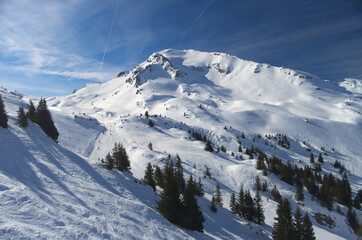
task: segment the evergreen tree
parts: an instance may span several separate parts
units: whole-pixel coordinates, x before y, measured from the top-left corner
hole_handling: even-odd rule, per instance
[[[314,158],[314,154],[312,153],[311,152],[310,159],[310,163],[314,164],[315,162]]]
[[[186,215],[184,225],[187,228],[191,230],[195,230],[201,232],[203,232],[203,223],[205,220],[202,214],[202,212],[199,206],[195,197],[195,191],[196,191],[195,187],[194,182],[191,175],[190,175],[184,197],[185,211]]]
[[[8,126],[8,118],[7,114],[5,110],[5,106],[1,96],[0,94],[0,126],[4,128],[7,128]]]
[[[255,201],[255,222],[258,224],[263,224],[265,219],[264,212],[262,205],[262,200],[259,191],[257,191],[254,201]]]
[[[164,178],[163,173],[160,167],[158,166],[155,167],[154,178],[156,185],[162,188],[164,188]]]
[[[362,202],[362,190],[360,189],[357,194],[353,201],[353,207],[354,207],[359,210],[360,210],[360,205]]]
[[[203,197],[204,195],[204,190],[201,182],[201,178],[199,178],[198,182],[196,184],[196,190],[195,194],[200,197]]]
[[[259,191],[261,190],[261,185],[259,176],[256,177],[255,186],[256,190]]]
[[[273,240],[295,240],[294,229],[293,222],[291,214],[291,209],[289,200],[286,197],[285,199],[281,201],[278,205],[276,221],[273,226],[274,227],[274,231],[272,233]]]
[[[238,151],[239,152],[241,153],[242,152],[242,148],[241,144],[239,144]]]
[[[214,150],[209,139],[208,141],[207,139],[206,143],[205,150],[211,152],[215,151]]]
[[[255,207],[254,203],[253,198],[252,198],[249,190],[247,190],[244,194],[245,213],[245,216],[247,220],[251,221],[255,221],[256,214],[255,213]]]
[[[302,238],[300,239],[307,240],[314,240],[316,239],[315,236],[312,223],[311,222],[308,213],[306,213],[303,219],[303,231]]]
[[[152,152],[153,148],[151,141],[148,145],[148,147]]]
[[[108,170],[112,170],[114,167],[114,161],[111,155],[110,154],[109,152],[106,156],[104,161],[106,169]]]
[[[295,238],[297,240],[303,240],[302,235],[303,237],[303,220],[301,212],[299,207],[297,207],[297,209],[294,215],[294,220]]]
[[[299,201],[303,201],[304,199],[303,186],[302,182],[298,182],[297,187],[296,200]]]
[[[245,203],[244,199],[245,200],[244,196],[245,194],[243,189],[241,185],[238,195],[237,200],[237,205],[236,203],[237,209],[237,215],[240,217],[245,217]]]
[[[163,190],[161,194],[161,200],[157,203],[159,212],[169,221],[174,224],[181,226],[184,224],[184,206],[181,200],[177,185],[177,182],[175,178],[174,170],[172,160],[170,164],[166,164],[164,172],[164,186]]]
[[[358,220],[356,214],[357,213],[353,210],[352,212],[352,208],[349,208],[347,212],[347,217],[346,215],[347,220],[351,227],[354,231],[355,232],[359,229],[359,225]]]
[[[212,195],[211,205],[210,206],[210,210],[215,213],[217,212],[217,209],[215,201],[215,197],[213,196]]]
[[[154,124],[152,120],[150,119],[149,118],[148,124],[150,127],[154,127]]]
[[[222,197],[220,187],[218,183],[216,187],[215,200],[215,204],[221,207],[223,207]]]
[[[324,163],[322,162],[324,161],[321,153],[320,153],[317,161],[320,163]]]
[[[265,169],[264,159],[263,159],[262,155],[259,155],[257,161],[256,169],[259,170]]]
[[[114,161],[114,164],[117,170],[121,171],[125,171],[129,172],[130,170],[130,162],[128,156],[124,147],[119,143],[115,143],[115,145],[112,151],[112,157]]]
[[[271,193],[275,201],[279,203],[282,201],[282,198],[275,184],[274,188],[273,188]]]
[[[236,198],[234,191],[231,195],[230,200],[230,209],[232,213],[236,215],[238,212],[238,211],[237,205]]]
[[[156,189],[156,186],[154,178],[154,173],[151,163],[148,163],[147,167],[145,171],[144,182],[145,184],[151,186],[155,192]]]
[[[55,126],[50,112],[47,107],[46,100],[43,98],[41,98],[38,104],[36,112],[36,122],[50,138],[57,142],[57,141],[59,134]]]
[[[178,154],[177,153],[176,158],[177,159],[176,166],[175,176],[177,183],[178,189],[180,194],[183,194],[185,191],[185,183],[184,179],[183,170],[181,163],[181,160]]]
[[[148,118],[149,116],[149,115],[148,111],[145,111],[145,117]]]
[[[32,122],[36,123],[36,110],[34,105],[32,101],[30,99],[29,108],[26,114],[27,119],[28,117]]]
[[[267,191],[268,187],[267,181],[263,181],[265,182],[262,184],[262,191],[265,192]]]
[[[28,127],[28,124],[26,116],[24,110],[25,109],[21,106],[17,112],[18,114],[17,123],[20,127],[24,128]]]

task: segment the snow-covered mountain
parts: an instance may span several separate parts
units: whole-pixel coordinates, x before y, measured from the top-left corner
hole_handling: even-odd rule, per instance
[[[254,185],[256,176],[267,182],[269,190],[276,185],[283,197],[290,198],[294,211],[297,205],[294,199],[296,189],[273,175],[263,176],[261,171],[255,169],[256,159],[249,159],[248,154],[238,152],[239,140],[244,150],[252,146],[300,167],[308,166],[311,152],[324,155],[323,173],[342,177],[332,165],[337,160],[344,164],[349,173],[349,178],[354,195],[362,186],[362,148],[362,103],[361,80],[347,79],[338,85],[304,72],[247,61],[222,53],[209,53],[192,50],[176,50],[168,49],[151,55],[145,62],[105,83],[90,84],[70,95],[48,98],[47,102],[60,135],[58,145],[53,142],[33,123],[26,130],[16,126],[16,112],[19,106],[27,106],[31,98],[36,103],[38,99],[17,93],[0,90],[10,117],[10,129],[0,129],[0,149],[2,153],[0,160],[0,207],[3,214],[0,218],[0,234],[6,238],[42,238],[77,239],[98,238],[121,239],[270,239],[277,205],[268,191],[262,195],[266,218],[264,225],[257,226],[233,215],[228,211],[230,194],[239,191],[240,185],[254,193]],[[205,216],[205,233],[192,232],[173,225],[163,218],[156,210],[156,197],[150,187],[139,184],[148,162],[161,166],[169,153],[174,158],[177,153],[181,157],[186,176],[201,177],[205,190],[205,197],[197,199]],[[330,217],[334,222],[334,227],[328,227],[312,219],[317,239],[350,239],[357,238],[348,226],[343,215],[334,210],[329,211],[311,198],[310,194],[304,191],[306,197],[302,211],[313,215],[320,213]],[[100,161],[113,147],[115,142],[120,142],[125,146],[130,158],[132,174],[104,170]],[[226,146],[227,152],[212,153],[204,151],[205,143],[196,140],[189,134],[192,130],[205,136],[216,146]],[[218,182],[221,187],[225,207],[215,214],[209,210],[210,201]],[[290,143],[290,148],[283,148],[272,136],[285,133]],[[155,127],[148,126],[148,120],[144,115],[147,110],[150,115]],[[206,166],[210,169],[213,178],[203,178]],[[148,148],[149,142],[153,144],[153,151]],[[340,206],[345,214],[348,208]],[[242,132],[246,137],[241,140]]]

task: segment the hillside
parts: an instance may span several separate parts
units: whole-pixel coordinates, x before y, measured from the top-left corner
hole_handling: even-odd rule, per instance
[[[31,123],[28,129],[22,129],[16,126],[16,111],[20,105],[26,106],[31,98],[36,103],[38,99],[2,89],[0,93],[3,97],[10,120],[10,129],[0,129],[0,149],[2,153],[0,169],[0,206],[2,213],[0,227],[0,234],[6,238],[26,236],[30,238],[53,238],[166,239],[262,239],[270,239],[277,205],[269,191],[262,194],[263,206],[265,210],[265,223],[259,227],[233,215],[228,211],[230,194],[238,191],[241,185],[255,194],[254,186],[256,175],[268,183],[268,191],[277,186],[282,196],[291,200],[293,211],[297,205],[294,197],[296,188],[285,183],[273,174],[264,177],[261,170],[255,170],[256,159],[250,159],[245,151],[251,147],[260,149],[270,157],[275,155],[284,162],[288,161],[301,167],[308,166],[311,152],[317,157],[320,152],[324,159],[322,173],[343,177],[333,165],[336,159],[346,167],[354,196],[362,188],[361,137],[362,128],[360,80],[349,80],[337,85],[305,72],[247,61],[222,53],[208,53],[191,50],[174,50],[168,49],[151,55],[145,62],[105,83],[90,84],[70,95],[48,98],[48,105],[60,135],[58,145],[50,140],[37,125]],[[169,153],[174,160],[176,153],[181,157],[186,179],[191,173],[196,179],[201,178],[206,195],[198,200],[205,217],[205,233],[194,232],[176,227],[163,218],[156,210],[158,198],[150,187],[139,184],[148,162],[162,167]],[[336,225],[332,228],[318,223],[315,218],[311,218],[317,239],[356,239],[343,216],[335,210],[331,211],[312,200],[312,196],[304,189],[305,199],[301,209],[311,215],[318,213],[329,215]],[[104,169],[100,161],[113,147],[115,142],[121,142],[125,147],[130,158],[132,175]],[[221,187],[224,205],[216,214],[209,210],[210,201],[218,182]],[[212,142],[214,148],[225,146],[227,152],[204,152],[205,144],[191,136],[192,131],[200,133]],[[290,145],[288,149],[278,144],[277,134],[286,135]],[[206,166],[210,169],[213,178],[203,177]],[[154,128],[147,125],[150,118],[155,123]],[[347,207],[340,205],[342,212],[346,213]],[[153,151],[148,148],[149,142],[153,144]],[[240,140],[243,152],[238,152]],[[146,110],[150,114],[149,118],[144,117]],[[356,212],[361,220],[361,211]]]

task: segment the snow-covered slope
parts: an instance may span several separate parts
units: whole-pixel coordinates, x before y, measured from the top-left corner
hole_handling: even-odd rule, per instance
[[[120,73],[117,78],[101,84],[90,84],[70,95],[46,99],[59,133],[59,145],[54,143],[43,134],[39,127],[33,124],[27,129],[20,129],[15,124],[16,109],[21,105],[27,106],[29,99],[38,100],[18,93],[1,92],[11,119],[9,129],[0,129],[0,149],[2,153],[0,171],[0,209],[6,214],[0,217],[0,234],[6,237],[17,236],[60,238],[162,239],[270,239],[277,205],[268,192],[262,195],[266,218],[265,224],[259,227],[234,216],[227,210],[231,193],[239,191],[240,185],[253,192],[256,175],[267,181],[269,190],[276,184],[283,197],[291,199],[293,208],[297,206],[294,200],[295,189],[272,175],[265,177],[255,167],[256,160],[238,152],[239,140],[244,148],[253,146],[301,167],[309,165],[310,152],[324,154],[323,172],[341,176],[332,165],[336,159],[346,166],[354,194],[362,186],[361,135],[362,129],[360,80],[355,80],[336,85],[304,72],[247,61],[222,53],[208,53],[191,50],[173,50],[169,49],[153,54],[144,62],[129,71]],[[197,178],[201,177],[205,190],[205,197],[198,199],[205,217],[205,233],[201,234],[178,228],[161,217],[156,210],[156,197],[150,188],[136,183],[142,178],[147,162],[161,166],[169,153],[174,158],[177,153],[181,157],[186,177],[190,174]],[[317,239],[353,239],[354,237],[341,214],[322,207],[305,191],[306,199],[301,212],[323,213],[335,221],[335,227],[331,228],[319,224],[312,218]],[[120,142],[125,146],[130,157],[132,175],[103,170],[99,161],[112,149],[115,142]],[[190,129],[207,136],[215,146],[226,146],[227,152],[212,153],[204,151],[205,144],[189,136]],[[209,211],[210,200],[218,182],[221,186],[225,208],[214,214]],[[266,136],[286,133],[291,145],[289,150],[277,145],[277,141]],[[150,128],[144,111],[148,111],[155,126]],[[206,165],[210,170],[213,178],[203,178]],[[147,146],[150,142],[153,146],[152,152]],[[341,207],[343,212],[347,211],[346,207]],[[246,139],[240,138],[244,132]]]

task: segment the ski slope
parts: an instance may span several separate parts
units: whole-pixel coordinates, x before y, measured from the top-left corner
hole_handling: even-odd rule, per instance
[[[20,105],[26,106],[31,98],[36,103],[38,99],[2,89],[0,91],[10,117],[10,129],[0,129],[0,149],[2,153],[0,164],[0,206],[2,214],[0,221],[0,235],[9,238],[88,239],[270,239],[277,205],[272,199],[270,192],[262,193],[262,197],[266,220],[264,225],[258,226],[232,215],[228,210],[230,195],[242,186],[255,194],[254,183],[256,176],[268,182],[269,191],[276,185],[283,197],[290,198],[294,211],[297,205],[294,199],[296,189],[281,181],[274,174],[264,177],[261,172],[255,169],[256,159],[248,159],[245,148],[258,147],[270,156],[274,155],[301,167],[309,165],[310,149],[316,157],[319,153],[324,154],[323,172],[342,177],[332,165],[336,159],[346,166],[354,195],[362,187],[361,136],[362,129],[361,112],[361,80],[349,79],[337,85],[308,73],[244,60],[222,53],[208,53],[191,50],[176,50],[168,49],[151,55],[147,60],[116,78],[101,84],[90,84],[70,95],[48,98],[47,102],[60,135],[58,145],[47,138],[37,125],[31,123],[28,129],[22,129],[16,126],[16,111]],[[157,197],[150,188],[140,182],[148,162],[162,167],[169,153],[174,160],[176,153],[181,157],[186,179],[191,174],[197,178],[201,177],[206,197],[197,199],[205,216],[205,233],[193,232],[174,226],[157,213],[156,206]],[[335,221],[335,228],[322,225],[311,218],[317,239],[356,239],[345,221],[345,217],[335,211],[330,212],[312,199],[308,192],[304,191],[306,200],[301,208],[302,212],[325,214]],[[132,175],[104,169],[99,161],[113,148],[115,142],[121,142],[126,148],[130,158]],[[193,139],[188,132],[193,130],[207,136],[215,146],[226,146],[227,152],[212,153],[204,151],[205,143]],[[218,182],[221,187],[224,205],[216,214],[209,211],[209,204]],[[279,133],[286,134],[291,144],[290,150],[280,147],[275,140],[266,138],[265,135],[275,135]],[[203,177],[206,165],[210,170],[213,178]],[[152,129],[147,123],[150,118],[156,124]],[[239,140],[242,144],[244,153],[238,153]],[[145,110],[150,113],[149,119],[144,116]],[[150,142],[154,146],[152,151],[147,147]],[[347,211],[346,207],[340,206],[343,212]],[[243,132],[247,138],[239,138]]]

